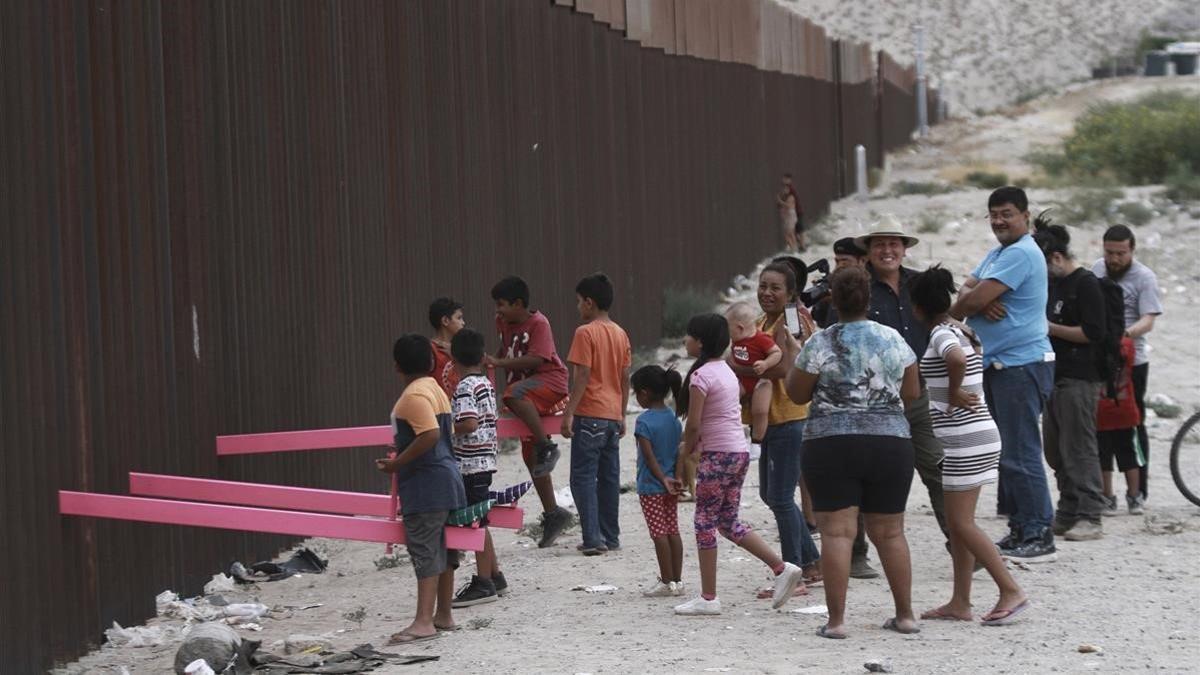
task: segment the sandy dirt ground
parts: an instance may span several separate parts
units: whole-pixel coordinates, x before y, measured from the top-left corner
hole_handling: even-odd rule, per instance
[[[862,673],[866,660],[887,660],[896,673],[1196,671],[1200,668],[1200,623],[1195,612],[1200,590],[1200,509],[1187,503],[1174,487],[1167,468],[1168,447],[1181,419],[1151,418],[1151,495],[1146,515],[1105,518],[1105,538],[1091,542],[1058,542],[1058,562],[1012,569],[1036,606],[1025,618],[1007,627],[924,621],[921,634],[904,636],[882,630],[879,625],[892,614],[886,580],[851,580],[848,603],[850,640],[832,642],[813,635],[825,616],[792,611],[825,604],[820,587],[776,611],[753,594],[768,581],[768,571],[740,549],[721,541],[718,588],[724,611],[720,617],[686,618],[672,615],[675,598],[647,599],[640,592],[654,581],[657,567],[634,492],[621,495],[622,550],[588,559],[574,551],[580,534],[575,526],[550,549],[538,549],[532,538],[506,530],[495,531],[500,561],[513,593],[497,602],[455,612],[463,630],[395,652],[440,654],[439,662],[383,668],[375,672],[597,673],[602,672],[783,672]],[[1003,115],[944,125],[929,140],[892,158],[883,185],[869,201],[842,200],[816,235],[823,243],[856,232],[884,213],[894,213],[922,239],[907,262],[914,267],[941,260],[958,276],[970,269],[994,242],[985,221],[987,190],[966,189],[935,196],[886,197],[894,181],[943,179],[979,163],[996,164],[1017,177],[1030,169],[1019,160],[1031,144],[1050,142],[1070,130],[1070,121],[1090,100],[1127,97],[1147,89],[1146,82],[1129,81],[1089,86]],[[263,640],[265,649],[292,634],[322,635],[340,649],[370,641],[379,647],[411,618],[416,594],[410,566],[376,570],[383,546],[333,540],[312,540],[306,544],[330,559],[329,572],[252,587],[230,599],[258,600],[277,609],[250,638]],[[1138,258],[1157,270],[1166,310],[1151,336],[1150,393],[1170,394],[1189,413],[1200,405],[1200,341],[1196,341],[1200,207],[1170,209],[1155,197],[1156,188],[1126,189],[1126,198],[1142,200],[1159,210],[1154,220],[1138,228]],[[907,532],[913,558],[913,597],[917,612],[942,604],[949,597],[952,569],[923,488],[916,480],[909,500]],[[62,670],[71,673],[169,673],[176,645],[146,648],[104,647]],[[742,494],[742,517],[771,542],[778,541],[771,514],[758,497],[757,464],[753,464]],[[679,509],[685,544],[684,578],[692,595],[699,585],[689,503]],[[1088,263],[1098,254],[1103,222],[1078,227],[1076,248]],[[994,514],[995,486],[985,490],[978,509],[981,526],[997,539],[1006,527]],[[982,614],[995,602],[995,589],[985,572],[975,576],[975,611]],[[496,484],[512,484],[524,478],[517,455],[504,453]],[[621,445],[622,482],[633,484],[636,450],[629,436]],[[1065,197],[1064,190],[1030,190],[1035,207]],[[571,589],[601,583],[618,587],[608,595]],[[537,500],[525,497],[528,523],[538,518]],[[560,487],[566,486],[568,454],[554,475]],[[922,217],[932,213],[945,222],[916,229]],[[658,351],[663,361],[678,350],[673,344]],[[282,610],[282,606],[323,604],[308,610]],[[344,617],[362,608],[361,624]],[[1080,645],[1098,646],[1098,652],[1081,653]]]

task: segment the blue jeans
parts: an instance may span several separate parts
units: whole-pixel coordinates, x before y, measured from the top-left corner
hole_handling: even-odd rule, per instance
[[[570,487],[578,511],[585,547],[619,548],[619,505],[620,487],[619,450],[620,426],[616,420],[575,416],[572,427],[570,470]]]
[[[781,543],[781,557],[786,561],[803,567],[818,562],[820,555],[795,499],[795,493],[801,473],[801,451],[804,421],[793,421],[768,427],[761,443],[761,456],[758,462],[759,468],[760,498],[772,511],[776,521]]]
[[[1000,513],[1008,515],[1010,529],[1017,531],[1023,540],[1038,537],[1052,524],[1053,507],[1043,462],[1043,451],[1039,426],[1039,418],[1053,388],[1055,363],[1040,362],[998,370],[988,367],[984,372],[984,388],[987,405],[1000,433],[1002,445],[999,469],[998,504]]]

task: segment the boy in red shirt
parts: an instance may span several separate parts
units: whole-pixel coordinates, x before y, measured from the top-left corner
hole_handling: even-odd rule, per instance
[[[543,534],[538,544],[540,548],[550,547],[570,521],[570,513],[557,505],[551,475],[561,453],[546,433],[541,418],[561,412],[565,408],[567,399],[567,369],[557,354],[551,328],[545,315],[529,308],[530,289],[523,279],[514,277],[503,278],[490,291],[496,306],[496,325],[501,345],[495,357],[486,357],[487,365],[506,369],[506,383],[503,396],[504,405],[524,423],[534,436],[530,439],[522,439],[522,454],[543,507]]]
[[[460,378],[452,362],[450,343],[452,339],[465,325],[462,304],[450,298],[443,297],[433,300],[429,307],[428,317],[434,333],[430,340],[432,346],[433,366],[430,374],[448,395],[452,400]]]
[[[615,290],[606,274],[596,273],[583,278],[576,286],[577,306],[583,325],[577,327],[567,359],[574,373],[569,400],[563,416],[561,434],[571,440],[571,489],[579,514],[583,540],[578,548],[585,555],[597,555],[620,548],[618,519],[620,490],[619,439],[625,435],[625,412],[627,408],[629,371],[631,364],[631,346],[626,332],[608,317]]]
[[[1097,407],[1097,437],[1104,493],[1107,503],[1104,515],[1117,515],[1117,500],[1113,485],[1113,462],[1115,458],[1118,469],[1125,474],[1127,487],[1126,500],[1128,510],[1131,515],[1141,515],[1144,510],[1140,489],[1140,472],[1146,461],[1137,434],[1137,428],[1141,421],[1140,411],[1137,407],[1132,380],[1132,371],[1136,349],[1131,338],[1125,336],[1121,342],[1121,353],[1123,364],[1116,382],[1116,398],[1109,397],[1107,391],[1103,389]]]
[[[782,352],[771,336],[756,327],[756,311],[749,303],[737,302],[730,306],[726,312],[732,344],[729,359],[735,365],[751,367],[758,376],[772,368],[782,360]],[[739,376],[743,406],[749,399],[751,414],[751,458],[755,459],[761,454],[760,445],[768,425],[768,414],[771,402],[772,390],[770,380],[752,376]]]

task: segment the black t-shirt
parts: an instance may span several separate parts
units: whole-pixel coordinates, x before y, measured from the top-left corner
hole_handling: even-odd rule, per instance
[[[1101,378],[1097,366],[1097,355],[1105,330],[1105,305],[1098,279],[1089,271],[1081,267],[1065,277],[1050,279],[1047,309],[1047,317],[1050,322],[1070,327],[1081,326],[1084,334],[1091,342],[1086,345],[1054,337],[1049,338],[1056,357],[1055,379],[1069,378],[1100,382]]]

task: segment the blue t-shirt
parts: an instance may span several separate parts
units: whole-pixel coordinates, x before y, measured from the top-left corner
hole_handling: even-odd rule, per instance
[[[635,426],[635,438],[645,438],[650,442],[656,459],[664,474],[669,478],[674,478],[679,443],[682,435],[682,426],[673,411],[668,408],[646,410],[638,417]],[[667,493],[666,489],[654,476],[649,469],[639,448],[637,458],[637,493],[646,495]]]
[[[795,368],[818,376],[804,433],[805,439],[845,435],[872,435],[910,438],[910,432],[900,392],[905,369],[916,362],[916,356],[902,336],[892,328],[870,320],[860,320],[832,326],[813,335],[805,344],[796,360]]]
[[[969,317],[967,323],[975,331],[983,345],[983,362],[985,369],[997,361],[1008,368],[1045,361],[1053,352],[1049,341],[1046,314],[1048,283],[1045,257],[1030,235],[1026,234],[1013,244],[992,248],[972,274],[981,281],[993,279],[1010,289],[999,296],[1006,309],[1006,316],[999,321],[991,321],[980,314]]]

